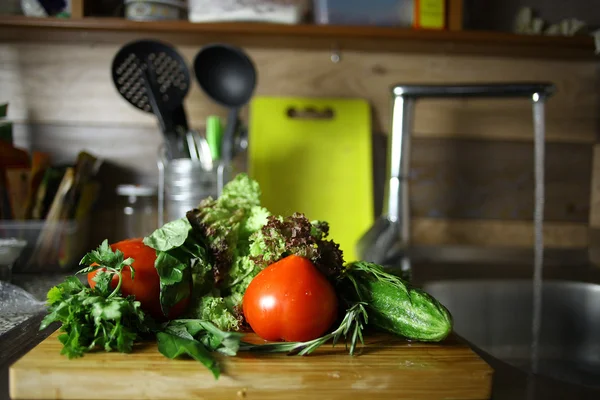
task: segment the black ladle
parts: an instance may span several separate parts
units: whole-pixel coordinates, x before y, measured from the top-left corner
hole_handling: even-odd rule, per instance
[[[257,82],[257,74],[254,65],[248,56],[240,49],[229,45],[219,44],[214,44],[202,48],[196,56],[194,62],[194,71],[199,84],[206,94],[219,104],[229,108],[227,123],[221,147],[221,156],[226,166],[233,159],[233,153],[234,136],[240,126],[238,117],[239,111],[251,98]]]

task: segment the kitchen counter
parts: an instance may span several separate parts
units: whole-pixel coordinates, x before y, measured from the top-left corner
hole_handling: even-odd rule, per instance
[[[44,314],[39,312],[35,313],[27,312],[2,312],[0,316],[0,400],[8,399],[8,369],[11,364],[40,342],[59,326],[55,325],[40,333],[39,326]],[[49,288],[64,280],[65,274],[42,275],[38,274],[14,274],[11,283],[23,288],[31,294],[38,300],[43,301]]]
[[[494,369],[493,392],[492,399],[562,399],[566,398],[593,399],[600,398],[600,392],[589,388],[580,387],[544,377],[531,375],[519,369],[489,356],[484,352],[474,349]],[[53,332],[59,326],[55,324],[41,332],[38,328],[44,314],[16,315],[0,318],[0,329],[13,328],[0,335],[0,400],[8,399],[8,367]],[[430,280],[429,277],[437,279],[443,278],[450,279],[457,277],[451,272],[453,268],[438,266],[422,266],[416,268],[415,280],[420,282]],[[40,280],[36,282],[26,282],[20,281],[19,284],[28,288],[32,292],[39,291],[35,294],[37,298],[47,290],[48,280]],[[598,269],[582,268],[576,273],[582,280],[595,281],[598,276]],[[490,270],[479,269],[458,268],[454,271],[465,277],[464,273],[469,271],[475,275],[490,275]],[[502,269],[503,272],[512,271],[516,276],[527,275],[530,271],[522,272],[517,268]],[[564,278],[565,274],[556,271],[548,271],[549,276],[555,278]],[[572,268],[568,276],[575,279]]]
[[[15,275],[12,280],[12,283],[21,287],[34,296],[38,301],[44,301],[48,290],[53,286],[63,280],[65,275]],[[0,340],[4,334],[8,332],[34,316],[37,313],[27,312],[10,312],[0,311]]]
[[[6,333],[32,317],[33,316],[29,314],[13,313],[8,314],[0,315],[0,336]]]
[[[492,392],[492,400],[518,400],[557,399],[574,398],[588,400],[600,398],[600,392],[564,383],[548,378],[537,376],[531,376],[520,370],[496,359],[491,358],[484,353],[479,353],[494,370],[494,376]],[[43,331],[39,331],[38,327],[43,315],[39,314],[33,317],[7,334],[0,337],[0,367],[0,400],[8,400],[8,367],[19,358],[52,333],[58,326],[54,325]]]
[[[529,374],[504,362],[491,357],[486,354],[475,349],[480,355],[494,370],[494,376],[492,390],[492,400],[562,400],[567,399],[590,400],[596,400],[600,398],[600,390],[571,384],[554,379],[542,376]]]
[[[34,347],[58,328],[59,324],[54,324],[43,331],[39,331],[39,326],[44,316],[43,312],[34,315],[30,315],[23,321],[10,330],[0,335],[0,400],[9,400],[8,372],[9,366]],[[13,319],[11,323],[15,323],[19,319]]]

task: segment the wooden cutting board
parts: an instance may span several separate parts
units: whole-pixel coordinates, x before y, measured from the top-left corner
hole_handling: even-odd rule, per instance
[[[439,344],[409,342],[387,335],[370,335],[355,357],[349,356],[343,345],[324,345],[308,356],[267,355],[243,353],[235,357],[221,357],[222,375],[215,381],[210,372],[194,360],[169,360],[159,354],[154,343],[138,344],[131,354],[109,353],[100,352],[88,354],[81,358],[72,360],[60,355],[61,346],[55,332],[10,367],[10,394],[12,399],[101,399],[105,400],[122,399],[227,399],[231,400],[264,399],[367,399],[488,399],[491,393],[492,369],[458,338],[453,336]],[[258,343],[260,339],[252,334],[244,340]]]
[[[274,214],[287,216],[300,211],[312,220],[317,219],[327,221],[330,226],[330,237],[340,244],[345,260],[349,262],[357,259],[355,252],[356,243],[374,222],[372,170],[372,148],[371,117],[369,104],[361,99],[275,97],[254,97],[250,106],[248,169],[250,175],[259,182],[262,190],[261,203]]]

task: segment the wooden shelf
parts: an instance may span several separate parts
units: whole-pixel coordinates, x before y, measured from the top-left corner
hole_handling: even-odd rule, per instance
[[[402,52],[465,54],[550,58],[591,59],[595,57],[593,40],[590,36],[558,37],[519,35],[499,32],[418,30],[382,27],[303,25],[287,25],[260,23],[209,23],[201,24],[184,21],[140,22],[114,18],[87,18],[77,19],[33,18],[14,16],[0,16],[0,41],[49,41],[103,43],[123,43],[130,40],[149,37],[165,40],[177,45],[196,45],[218,41],[247,46],[274,48],[327,49],[351,50],[373,52]]]

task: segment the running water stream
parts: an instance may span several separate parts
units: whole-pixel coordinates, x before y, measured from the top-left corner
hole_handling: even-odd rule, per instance
[[[545,157],[545,98],[537,93],[532,96],[533,106],[534,138],[534,180],[535,184],[534,195],[535,204],[534,207],[534,259],[533,282],[533,306],[532,329],[531,360],[531,371],[534,375],[538,372],[539,356],[539,347],[542,312],[542,282],[544,247],[543,226],[545,195],[544,183]],[[534,390],[532,384],[529,391],[530,398],[534,398]]]

